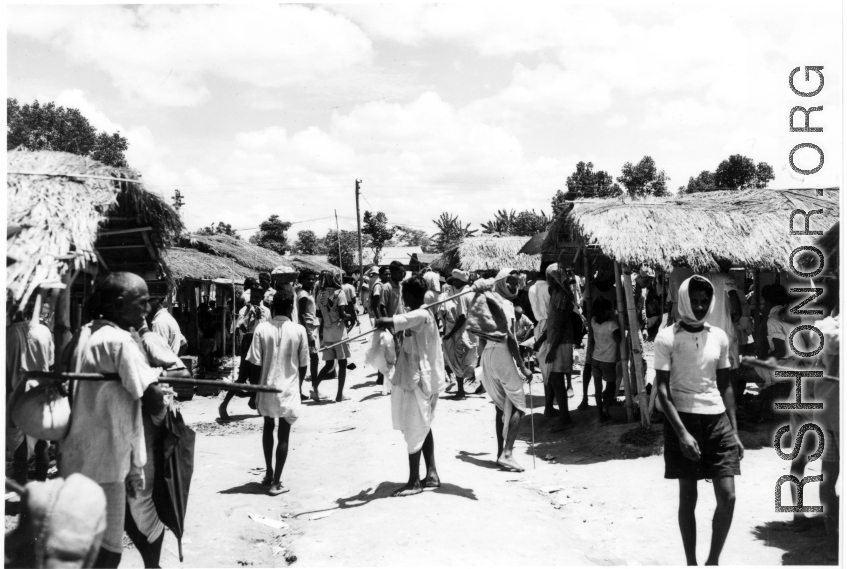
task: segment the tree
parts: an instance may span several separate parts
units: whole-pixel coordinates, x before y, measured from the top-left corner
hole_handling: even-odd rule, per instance
[[[358,234],[354,231],[341,230],[340,234],[341,250],[341,259],[339,263],[339,233],[335,230],[329,230],[324,239],[324,246],[326,250],[328,262],[347,270],[355,267],[358,271]]]
[[[289,249],[286,232],[291,227],[291,223],[282,221],[278,215],[271,215],[268,219],[260,224],[259,231],[250,237],[249,241],[254,244],[271,250],[283,256]]]
[[[233,230],[230,224],[226,224],[222,222],[218,222],[216,226],[214,222],[206,227],[199,229],[195,234],[202,235],[216,235],[221,234],[230,236],[240,240],[240,238],[237,231]]]
[[[621,176],[616,179],[624,186],[631,197],[641,197],[649,195],[660,196],[664,196],[668,195],[667,186],[667,181],[669,180],[664,171],[659,171],[656,166],[654,160],[649,156],[645,156],[638,164],[634,165],[628,161],[621,169]]]
[[[432,242],[428,234],[424,231],[401,226],[395,226],[395,239],[393,240],[397,246],[402,246],[409,247],[420,246],[425,253],[431,252]]]
[[[303,255],[322,255],[326,254],[326,249],[323,242],[316,235],[314,231],[310,230],[302,230],[297,233],[297,238],[291,250],[295,253]]]
[[[547,230],[548,226],[551,221],[542,210],[540,214],[536,214],[534,210],[526,210],[517,214],[513,224],[513,235],[520,236],[532,236]]]
[[[755,188],[764,189],[775,177],[773,168],[765,162],[756,163],[750,158],[736,154],[721,162],[715,172],[704,171],[696,178],[690,178],[687,186],[679,188],[682,193],[693,193],[723,190],[737,191],[738,190]]]
[[[773,167],[762,161],[756,166],[751,158],[736,154],[721,162],[715,172],[715,186],[721,189],[736,190],[767,187],[768,182],[774,179]]]
[[[515,211],[508,212],[505,210],[498,210],[495,216],[495,218],[487,223],[482,223],[483,231],[484,234],[490,234],[499,233],[508,235],[512,235],[515,218]]]
[[[42,106],[37,100],[33,103],[20,106],[15,98],[7,98],[7,151],[20,147],[33,151],[44,150],[61,151],[89,157],[110,166],[119,167],[128,167],[124,154],[128,147],[127,139],[117,133],[98,132],[81,113],[78,109],[56,106],[52,101]]]
[[[564,202],[582,198],[605,198],[618,197],[623,193],[620,187],[606,171],[601,170],[595,172],[593,163],[580,161],[576,166],[576,170],[566,179],[567,192],[557,191],[551,202],[554,217],[558,216],[564,208]]]
[[[433,222],[439,230],[436,234],[432,235],[432,240],[435,242],[434,247],[435,251],[441,253],[462,242],[464,238],[473,236],[479,230],[469,230],[470,224],[463,225],[457,216],[451,216],[448,212],[443,212],[439,218]]]
[[[371,239],[371,247],[374,252],[373,264],[379,264],[379,256],[385,244],[393,238],[396,228],[387,226],[387,216],[382,212],[377,212],[373,215],[370,211],[365,211],[363,219],[364,223],[362,230],[363,235],[368,235]]]

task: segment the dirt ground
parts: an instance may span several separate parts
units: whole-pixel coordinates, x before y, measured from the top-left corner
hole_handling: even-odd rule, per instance
[[[356,342],[351,360],[359,366],[348,374],[345,403],[306,404],[291,433],[291,446],[282,481],[291,492],[271,498],[260,484],[264,467],[261,444],[261,421],[243,399],[234,399],[228,410],[234,421],[222,425],[216,418],[221,397],[197,397],[180,405],[185,419],[198,431],[194,471],[183,543],[184,563],[178,562],[176,539],[168,532],[161,561],[164,567],[277,567],[295,563],[306,566],[481,565],[677,565],[685,562],[676,520],[677,482],[664,479],[660,441],[653,447],[637,447],[621,443],[620,437],[635,426],[623,422],[624,408],[615,408],[617,421],[601,427],[592,408],[575,412],[582,390],[580,378],[574,380],[575,398],[569,401],[575,428],[562,434],[551,434],[549,420],[543,418],[543,385],[531,384],[533,416],[523,420],[515,453],[526,472],[503,472],[495,464],[494,408],[485,394],[459,401],[444,393],[438,404],[433,430],[442,488],[407,498],[390,498],[391,491],[407,479],[407,457],[402,434],[391,427],[389,398],[381,395],[372,370],[364,366],[365,342]],[[799,534],[788,525],[792,515],[774,513],[774,484],[788,469],[769,444],[774,428],[746,428],[741,435],[747,449],[737,487],[736,513],[721,561],[733,565],[834,564],[823,552],[823,524]],[[698,560],[706,561],[715,500],[709,483],[701,481],[698,511]],[[143,567],[138,551],[126,549],[121,567]],[[250,516],[282,521],[286,527],[273,529]],[[819,505],[814,484],[805,495],[806,505]],[[326,381],[320,388],[325,395],[335,394],[336,381]],[[531,449],[533,423],[535,436],[535,461]],[[820,473],[814,462],[805,475]]]

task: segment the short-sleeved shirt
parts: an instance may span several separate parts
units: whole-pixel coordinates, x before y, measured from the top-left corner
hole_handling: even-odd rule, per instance
[[[277,291],[274,288],[270,287],[264,291],[263,296],[263,301],[269,308],[272,304],[273,298]]]
[[[186,343],[185,339],[176,320],[172,316],[167,309],[161,308],[154,316],[150,324],[150,330],[164,338],[174,353],[178,354],[181,346]]]
[[[137,342],[129,332],[106,320],[96,320],[81,329],[71,360],[70,371],[81,373],[119,374],[121,381],[75,381],[74,388],[71,428],[69,434],[60,444],[59,464],[61,476],[66,477],[74,473],[80,473],[99,483],[124,482],[131,466],[143,466],[147,460],[142,422],[140,398],[149,385],[157,381],[160,369],[150,367]]]
[[[243,323],[246,328],[246,334],[252,334],[257,326],[262,322],[268,321],[271,317],[270,309],[263,305],[258,305],[258,315],[254,314],[253,309],[253,305],[249,304],[240,309],[238,316],[237,325],[240,327]]]
[[[44,324],[25,321],[6,327],[6,368],[7,398],[21,382],[25,371],[48,371],[54,362],[54,344],[52,335],[49,329]]]
[[[695,333],[686,331],[678,324],[662,329],[656,336],[654,347],[655,351],[654,362],[655,370],[670,371],[670,394],[675,407],[680,412],[703,414],[720,414],[726,410],[717,383],[717,370],[730,368],[729,345],[727,335],[718,328],[705,325],[701,331]]]
[[[380,305],[385,307],[387,316],[391,317],[405,312],[405,308],[402,301],[401,288],[399,284],[391,280],[383,285],[381,290]]]
[[[325,345],[335,343],[346,338],[346,326],[344,322],[345,309],[341,308],[348,305],[346,294],[343,290],[334,288],[322,290],[318,296],[317,303],[320,310],[323,323],[323,335],[322,339]]]
[[[399,381],[394,385],[410,391],[419,388],[424,396],[437,396],[445,385],[445,369],[440,337],[434,315],[428,309],[417,309],[410,312],[392,316],[395,333],[407,331],[412,333],[405,336],[395,367],[395,376]]]
[[[299,377],[299,368],[309,366],[309,351],[306,330],[302,325],[294,323],[285,316],[276,316],[269,321],[259,324],[254,333],[253,341],[247,355],[247,361],[261,367],[260,385],[275,387],[281,389],[283,393],[259,393],[256,400],[257,410],[263,417],[283,418],[290,424],[294,423],[299,415],[301,403]]]
[[[341,285],[347,297],[348,304],[355,304],[356,294],[355,287],[348,283]]]
[[[600,362],[616,362],[619,358],[619,352],[618,345],[614,339],[614,331],[619,330],[618,324],[615,320],[611,319],[599,324],[593,317],[591,322],[594,338],[594,347],[591,359]]]

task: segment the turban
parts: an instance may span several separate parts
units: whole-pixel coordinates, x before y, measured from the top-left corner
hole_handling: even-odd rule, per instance
[[[457,279],[465,283],[469,282],[469,272],[458,269],[453,269],[451,274],[452,278]]]

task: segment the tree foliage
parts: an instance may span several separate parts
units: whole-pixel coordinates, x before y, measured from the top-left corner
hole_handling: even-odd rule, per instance
[[[341,258],[339,263],[339,233],[335,230],[329,230],[324,239],[324,245],[326,252],[328,262],[340,267],[346,271],[354,268],[358,271],[358,234],[354,231],[340,230]]]
[[[318,238],[314,231],[310,230],[302,230],[297,233],[297,238],[292,247],[292,252],[303,255],[323,255],[327,253],[323,240]]]
[[[371,247],[374,252],[373,264],[379,264],[380,254],[384,246],[393,238],[395,231],[394,227],[388,226],[387,221],[387,216],[382,212],[377,212],[373,215],[370,211],[365,211],[363,221],[362,234],[370,237],[371,241]]]
[[[291,223],[282,221],[279,216],[274,214],[265,221],[260,224],[259,229],[249,240],[253,244],[269,249],[281,255],[285,255],[289,248],[289,244],[287,238],[287,231],[291,228]]]
[[[707,171],[703,171],[695,178],[690,178],[687,186],[681,186],[678,190],[682,193],[693,193],[724,190],[734,191],[755,188],[762,189],[767,187],[768,183],[775,178],[773,167],[764,162],[755,163],[751,158],[736,154],[721,162],[714,173]]]
[[[196,233],[199,235],[219,235],[217,234],[227,235],[235,238],[240,239],[237,231],[233,230],[232,226],[221,221],[216,224],[213,222],[209,226],[201,228]]]
[[[451,216],[448,212],[443,212],[437,220],[433,220],[439,231],[432,235],[435,252],[441,253],[462,242],[464,238],[473,236],[479,230],[469,230],[470,224],[465,225],[459,220],[458,216]]]
[[[520,236],[531,236],[546,230],[551,220],[546,215],[542,210],[539,215],[533,210],[526,210],[516,214],[514,210],[508,212],[505,210],[498,210],[493,219],[487,223],[482,224],[484,234],[497,234]]]
[[[392,241],[392,245],[408,247],[420,246],[425,253],[432,252],[432,241],[430,237],[425,231],[401,226],[395,226],[395,237]]]
[[[37,100],[33,103],[20,106],[15,98],[7,98],[7,151],[22,147],[32,151],[47,150],[66,152],[89,157],[110,166],[119,167],[128,167],[124,154],[128,147],[127,139],[117,133],[98,132],[77,109],[58,106],[51,102],[41,105]]]
[[[668,178],[664,171],[658,170],[654,161],[650,156],[646,156],[635,165],[629,162],[625,163],[621,169],[621,176],[616,179],[624,186],[631,197],[641,197],[650,195],[657,196],[664,196],[668,195],[667,184]]]

